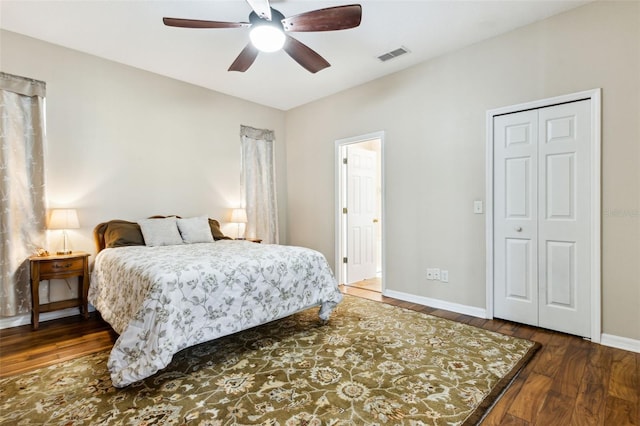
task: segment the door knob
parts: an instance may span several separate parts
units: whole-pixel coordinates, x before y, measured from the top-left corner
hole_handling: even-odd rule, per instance
[[[373,223],[377,223],[380,221],[376,218],[374,218],[373,221]]]
[[[517,232],[521,232],[522,231],[522,227],[515,227],[515,231]]]

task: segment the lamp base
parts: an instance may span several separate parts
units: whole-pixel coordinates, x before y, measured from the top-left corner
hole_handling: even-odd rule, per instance
[[[56,252],[57,255],[68,255],[72,254],[72,250],[68,249],[69,245],[68,244],[68,239],[66,229],[63,229],[63,249]]]

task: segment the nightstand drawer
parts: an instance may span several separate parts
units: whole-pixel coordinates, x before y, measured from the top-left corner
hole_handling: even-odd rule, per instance
[[[72,259],[62,259],[47,261],[42,261],[40,265],[40,272],[41,276],[45,275],[72,272],[83,272],[84,261],[83,258],[74,258]]]

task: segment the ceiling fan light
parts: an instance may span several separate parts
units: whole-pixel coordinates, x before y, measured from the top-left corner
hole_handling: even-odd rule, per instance
[[[280,50],[284,45],[286,36],[282,30],[272,25],[254,25],[249,34],[252,44],[259,50],[263,52],[274,52]]]

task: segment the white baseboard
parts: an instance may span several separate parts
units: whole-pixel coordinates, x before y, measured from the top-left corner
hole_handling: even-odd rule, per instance
[[[39,319],[39,323],[46,321],[72,316],[80,314],[79,308],[75,307],[64,309],[40,314]],[[0,329],[4,329],[31,324],[31,314],[25,314],[16,316],[0,319]],[[96,311],[93,306],[89,305],[89,312]]]
[[[392,290],[385,290],[382,295],[409,302],[416,303],[438,309],[442,309],[458,313],[481,318],[487,318],[485,309],[464,305],[454,303],[441,300],[411,294]],[[600,344],[615,348],[633,352],[640,353],[640,340],[638,340],[602,333]]]
[[[601,344],[607,346],[619,349],[640,353],[640,340],[637,340],[603,333],[601,336]]]
[[[458,313],[486,319],[486,309],[465,305],[455,303],[411,294],[392,290],[385,290],[382,295],[409,302],[416,303],[438,309],[442,309]]]

